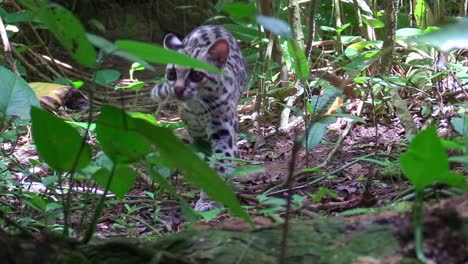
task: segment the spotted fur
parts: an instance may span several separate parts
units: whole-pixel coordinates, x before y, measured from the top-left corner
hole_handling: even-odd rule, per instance
[[[229,157],[237,157],[237,131],[238,123],[237,106],[246,82],[246,66],[238,44],[234,37],[225,28],[210,25],[199,27],[190,32],[182,41],[172,34],[168,34],[164,40],[164,46],[216,66],[222,70],[223,74],[216,74],[197,69],[193,69],[171,64],[166,66],[166,81],[154,87],[151,94],[156,101],[163,101],[167,99],[176,99],[179,103],[179,109],[182,120],[187,125],[188,131],[193,140],[210,142],[212,153],[220,154]],[[213,205],[203,192],[200,199],[194,208],[199,211],[205,211],[211,209]],[[232,167],[232,162],[228,160],[221,160],[222,165],[213,166],[221,174],[228,173]]]

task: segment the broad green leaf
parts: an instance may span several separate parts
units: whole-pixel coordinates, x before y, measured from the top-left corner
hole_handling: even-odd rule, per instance
[[[357,3],[359,7],[362,11],[366,13],[371,14],[373,13],[369,6],[368,5],[365,0],[357,0]]]
[[[232,3],[226,3],[221,6],[221,10],[227,13],[231,19],[233,19],[241,21],[246,23],[250,23],[254,21],[254,15],[256,11],[255,7],[254,2],[246,3],[234,2],[230,2]]]
[[[132,83],[131,83],[127,85],[123,86],[117,85],[115,86],[115,90],[122,89],[131,89],[135,91],[139,91],[144,87],[145,83],[141,81],[136,82]]]
[[[345,24],[336,30],[337,33],[340,34],[342,33],[340,32],[342,32],[351,25],[351,23],[347,23]]]
[[[75,88],[78,89],[84,85],[84,82],[82,81],[73,81],[69,79],[61,77],[54,79],[53,83],[57,84],[61,84],[70,85]]]
[[[108,190],[115,194],[118,198],[122,200],[127,193],[134,184],[137,176],[135,172],[128,165],[122,164],[116,164],[115,166],[114,175],[112,175],[112,179]],[[108,186],[107,185],[111,176],[111,172],[105,168],[101,168],[94,173],[92,177],[98,184],[104,188]]]
[[[145,67],[139,63],[138,62],[134,62],[133,64],[132,62],[131,69],[131,70],[136,71],[141,71],[145,69]]]
[[[152,144],[156,145],[162,159],[164,159],[166,164],[174,168],[178,168],[184,170],[186,179],[195,186],[202,189],[214,200],[221,203],[226,207],[230,209],[232,214],[238,216],[251,223],[249,216],[242,208],[233,192],[227,187],[222,179],[203,161],[195,154],[174,135],[168,129],[154,126],[144,120],[138,119],[134,119],[130,123],[133,127],[133,131],[137,132],[148,139]],[[122,115],[124,111],[114,108],[112,109],[116,112],[120,111]]]
[[[291,110],[295,113],[302,117],[304,116],[304,114],[302,110],[294,106],[290,106],[286,104],[278,102],[274,102],[284,107],[285,108],[287,108]]]
[[[468,155],[464,155],[462,156],[455,156],[449,157],[449,161],[452,162],[462,163],[463,164],[468,165]]]
[[[258,31],[256,28],[246,26],[242,25],[230,24],[223,24],[222,26],[226,29],[230,31],[236,38],[244,42],[249,43],[253,42],[259,38]],[[257,56],[256,52],[254,55]],[[243,52],[245,51],[244,49]]]
[[[86,122],[81,122],[65,121],[69,124],[75,127],[80,127],[84,129],[89,129],[89,131],[95,131],[96,126],[97,125],[93,123],[89,124]]]
[[[128,112],[129,115],[134,118],[138,118],[146,121],[154,125],[157,125],[157,121],[154,115],[152,114],[147,114],[139,112]]]
[[[332,27],[326,26],[320,26],[320,29],[324,31],[332,32],[336,32],[337,30],[337,29]]]
[[[457,132],[462,135],[466,138],[468,138],[468,115],[466,115],[461,118],[458,117],[452,118],[452,124],[456,132]]]
[[[265,29],[276,35],[285,37],[290,39],[292,38],[292,34],[288,24],[283,20],[279,19],[275,17],[272,17],[260,15],[256,15],[256,19],[258,24],[262,25]]]
[[[297,43],[295,40],[290,39],[286,42],[288,43],[288,48],[289,56],[290,54],[292,60],[291,64],[293,68],[295,73],[301,81],[304,84],[308,76],[309,71],[308,67],[308,63],[303,50]]]
[[[245,165],[243,166],[239,166],[235,168],[234,169],[229,175],[228,177],[246,177],[255,173],[261,173],[266,171],[266,169],[264,166],[254,165]]]
[[[435,181],[439,181],[447,177],[449,170],[448,156],[442,145],[434,127],[430,127],[414,137],[409,146],[407,151],[400,156],[400,165],[405,175],[410,181],[417,191],[421,191],[429,185],[434,183]]]
[[[416,28],[403,28],[396,30],[396,37],[402,38],[405,37],[411,37],[415,36],[422,35],[424,34],[424,30],[423,30]]]
[[[350,63],[344,66],[343,67],[342,69],[350,73],[356,73],[356,74],[360,73],[364,70],[368,68],[370,65],[376,61],[376,57],[372,57],[374,58],[364,58],[352,59],[354,60]]]
[[[41,107],[39,101],[35,94],[29,86],[23,79],[4,67],[0,66],[0,111],[7,115],[16,116],[22,119],[29,119],[30,117],[31,106]]]
[[[458,142],[446,140],[441,140],[442,145],[445,149],[450,150],[450,149],[462,152],[464,151],[464,147],[463,144]]]
[[[322,96],[313,96],[310,100],[310,105],[313,109],[312,113],[317,113],[321,114],[326,112],[327,111],[328,111],[335,101],[338,96],[343,95],[341,91],[333,87],[328,88],[324,89],[323,94]]]
[[[133,121],[134,119],[129,117],[125,112],[113,107],[107,106],[103,106],[96,122],[96,137],[105,153],[109,156],[114,163],[130,163],[140,160],[151,151],[149,143],[146,139],[132,129],[134,126]]]
[[[141,42],[128,40],[119,40],[115,42],[116,47],[142,58],[149,62],[153,63],[166,64],[175,64],[192,68],[203,69],[215,73],[221,73],[220,69],[219,69],[213,65],[207,63],[193,58],[189,56],[170,49],[166,49],[160,46],[153,44],[149,44]]]
[[[323,138],[328,131],[327,126],[332,123],[333,123],[338,119],[335,117],[326,117],[322,119],[321,119],[310,126],[308,131],[305,133],[308,133],[308,136],[303,138],[303,144],[307,151],[311,150],[320,143]]]
[[[338,113],[334,114],[329,114],[329,116],[339,117],[348,118],[354,121],[359,122],[365,124],[366,124],[366,121],[362,118],[354,115],[348,114],[343,114]]]
[[[191,207],[185,200],[183,197],[178,194],[176,190],[156,169],[152,168],[150,171],[152,177],[159,185],[162,189],[166,191],[181,202],[183,209],[182,211],[185,218],[186,219],[190,222],[194,222],[198,219],[196,213]]]
[[[348,46],[345,50],[345,55],[349,58],[353,58],[361,54],[361,51],[365,49],[380,49],[382,46],[383,42],[379,40],[375,40],[377,41],[363,41],[352,44]]]
[[[382,28],[386,25],[381,21],[371,16],[365,15],[363,15],[361,16],[364,23],[375,29]]]
[[[424,29],[428,23],[427,19],[428,15],[428,12],[430,12],[428,5],[426,2],[426,0],[416,0],[414,10],[414,15],[416,23],[418,27],[419,28]]]
[[[77,130],[63,120],[48,112],[40,109],[36,107],[32,107],[31,111],[32,125],[32,135],[39,155],[50,167],[59,172],[69,172],[83,168],[91,161],[91,148],[85,143],[83,143],[83,139]]]
[[[120,72],[117,71],[112,69],[107,69],[103,70],[100,70],[95,72],[94,74],[95,74],[94,78],[95,82],[101,84],[106,85],[110,83],[114,82],[119,79],[121,75]]]
[[[32,12],[31,12],[27,10],[23,10],[21,11],[16,12],[12,13],[9,13],[4,17],[5,23],[13,23],[28,22],[32,20],[33,16]]]
[[[464,175],[457,173],[449,172],[449,173],[440,179],[437,181],[439,181],[448,185],[461,188],[465,190],[468,190],[468,183]],[[465,157],[464,164],[468,164],[468,160],[466,155]]]
[[[147,69],[152,70],[154,70],[154,67],[147,63],[142,59],[132,54],[125,51],[121,50],[117,47],[111,42],[99,36],[89,33],[86,34],[86,35],[91,44],[100,49],[105,53],[115,55],[131,61],[137,62],[142,65]]]
[[[84,66],[88,66],[89,67],[95,65],[96,61],[96,52],[86,37],[84,28],[78,19],[68,10],[57,4],[51,4],[39,3],[28,0],[22,0],[21,3],[29,8],[36,16],[50,31],[55,37],[65,48],[75,61]]]

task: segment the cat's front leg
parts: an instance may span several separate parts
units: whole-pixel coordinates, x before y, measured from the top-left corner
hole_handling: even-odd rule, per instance
[[[232,171],[233,167],[233,162],[232,158],[235,158],[237,153],[236,142],[236,132],[234,127],[228,124],[225,124],[214,130],[213,131],[210,136],[212,144],[212,156],[217,157],[221,156],[215,163],[212,167],[222,176]],[[203,192],[201,192],[200,199],[196,202],[195,206],[195,210],[202,212],[211,210],[219,207],[219,205],[214,202]],[[228,159],[223,159],[224,156]]]

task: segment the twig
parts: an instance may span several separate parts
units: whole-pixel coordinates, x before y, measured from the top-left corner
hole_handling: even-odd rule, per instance
[[[41,80],[47,82],[52,82],[53,80],[51,78],[44,74],[34,66],[27,61],[20,53],[15,50],[13,50],[13,52],[17,58],[21,61],[22,65],[23,65],[31,71],[38,75]]]
[[[11,68],[16,75],[20,76],[19,72],[14,61],[14,59],[12,55],[11,47],[9,42],[8,37],[3,21],[0,16],[0,34],[3,42],[5,54],[5,56]]]
[[[295,140],[292,151],[291,158],[289,165],[288,177],[286,181],[287,195],[286,213],[285,217],[285,221],[283,225],[280,256],[278,260],[278,264],[286,264],[288,242],[287,238],[289,229],[289,219],[291,211],[292,197],[292,188],[295,182],[294,171],[297,155],[299,151],[301,144],[299,141]]]
[[[30,21],[26,21],[27,24],[30,28],[32,32],[36,38],[39,42],[42,47],[46,52],[51,59],[53,64],[55,67],[63,77],[67,77],[66,76],[62,71],[61,68],[57,65],[54,58],[47,47],[46,44],[40,36]],[[15,8],[19,11],[20,11],[24,10],[15,2],[17,1],[11,1],[11,2]]]
[[[346,127],[335,144],[333,148],[329,153],[324,161],[315,168],[321,168],[326,167],[326,166],[331,159],[332,157],[340,146],[342,142],[347,135],[350,131],[352,127],[354,122],[350,121],[352,122],[348,122]]]

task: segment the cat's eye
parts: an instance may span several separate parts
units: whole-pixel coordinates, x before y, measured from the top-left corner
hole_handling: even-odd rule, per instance
[[[169,69],[166,73],[166,79],[170,81],[175,81],[177,78],[177,74],[175,70],[176,69],[171,68],[173,69]]]
[[[194,82],[198,82],[202,81],[205,76],[206,75],[202,72],[194,70],[193,69],[190,73],[190,77],[189,75],[191,81]]]

